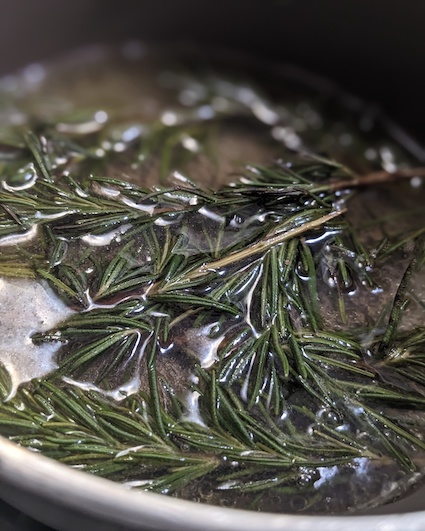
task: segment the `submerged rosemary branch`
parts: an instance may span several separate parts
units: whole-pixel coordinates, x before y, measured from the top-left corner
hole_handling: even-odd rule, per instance
[[[261,496],[272,488],[279,495],[302,492],[310,500],[317,499],[315,484],[323,467],[337,466],[352,475],[365,459],[372,468],[397,466],[404,473],[422,470],[425,447],[421,434],[425,404],[425,329],[401,333],[399,324],[408,293],[408,275],[424,265],[423,231],[416,232],[408,239],[415,242],[415,260],[409,265],[383,330],[331,330],[324,320],[323,278],[327,280],[325,296],[333,297],[342,321],[347,321],[347,292],[354,285],[366,291],[376,287],[372,272],[387,255],[394,257],[405,240],[396,241],[371,258],[345,217],[350,189],[383,181],[383,173],[360,179],[336,162],[301,154],[289,163],[247,168],[243,180],[214,192],[190,186],[148,190],[123,181],[93,176],[76,180],[72,174],[53,168],[50,155],[59,145],[30,134],[20,155],[26,159],[25,176],[15,174],[0,193],[1,276],[28,276],[47,282],[77,313],[48,333],[33,335],[34,344],[62,343],[56,372],[19,389],[15,397],[3,403],[0,412],[0,431],[15,441],[68,464],[146,489],[189,496],[202,478],[215,491]],[[3,371],[0,388],[4,400],[9,396],[11,383]],[[403,412],[416,412],[415,423]],[[300,486],[300,476],[309,478]]]

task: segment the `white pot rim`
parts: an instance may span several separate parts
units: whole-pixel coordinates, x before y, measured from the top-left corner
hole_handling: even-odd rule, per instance
[[[86,515],[92,518],[106,520],[123,528],[183,531],[229,531],[233,530],[256,531],[309,531],[314,527],[315,531],[408,531],[423,531],[425,527],[425,511],[397,514],[365,516],[311,516],[263,513],[205,505],[149,492],[133,491],[117,483],[74,469],[15,444],[0,436],[0,479],[4,482],[35,496],[45,501]],[[65,521],[63,529],[68,528]],[[25,510],[25,506],[17,508]],[[17,507],[20,501],[14,503]]]

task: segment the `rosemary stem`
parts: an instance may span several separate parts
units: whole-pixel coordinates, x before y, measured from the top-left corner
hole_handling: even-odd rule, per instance
[[[206,275],[245,259],[265,252],[279,244],[299,236],[311,230],[321,226],[327,222],[345,213],[347,209],[344,208],[334,211],[317,219],[312,220],[292,229],[276,235],[274,231],[263,239],[250,246],[239,251],[234,252],[221,259],[206,263],[196,270],[189,272],[183,277],[179,279],[179,283],[188,282]]]
[[[372,172],[364,175],[355,175],[348,180],[343,180],[331,182],[320,189],[335,191],[348,188],[390,183],[402,179],[411,179],[415,177],[425,178],[425,167],[417,167],[413,168],[399,169],[393,172],[383,171]]]

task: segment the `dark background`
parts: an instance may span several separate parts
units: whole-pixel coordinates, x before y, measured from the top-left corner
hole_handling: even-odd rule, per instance
[[[73,46],[108,40],[117,41],[134,38],[219,44],[250,52],[267,58],[278,59],[301,65],[321,75],[335,79],[342,87],[380,104],[391,115],[408,127],[420,132],[425,113],[422,103],[425,92],[425,2],[420,0],[172,0],[0,0],[0,73],[33,60],[47,58]]]

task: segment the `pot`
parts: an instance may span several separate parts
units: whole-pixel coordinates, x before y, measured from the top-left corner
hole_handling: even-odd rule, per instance
[[[5,51],[0,60],[0,74],[73,48],[95,43],[140,39],[165,43],[184,42],[186,46],[227,48],[255,56],[260,61],[290,63],[326,77],[366,100],[379,102],[372,107],[378,113],[380,107],[421,140],[425,135],[421,129],[425,111],[422,100],[425,89],[425,75],[419,66],[424,64],[423,22],[425,15],[425,4],[415,3],[401,5],[396,1],[386,0],[364,1],[265,0],[261,1],[227,0],[224,6],[211,2],[200,3],[195,0],[122,0],[119,4],[113,0],[77,0],[62,2],[43,0],[36,2],[0,0],[0,48]],[[364,531],[420,531],[425,529],[424,489],[420,490],[406,499],[363,515],[342,517],[302,516],[258,513],[203,505],[150,493],[132,492],[118,484],[82,473],[19,447],[0,436],[0,498],[46,524],[60,530],[189,530],[221,531],[238,530],[251,531],[263,529],[300,531],[314,528],[318,531],[355,531],[361,526]],[[397,135],[418,158],[425,159],[421,146],[398,127]],[[396,127],[387,119],[387,128]]]

